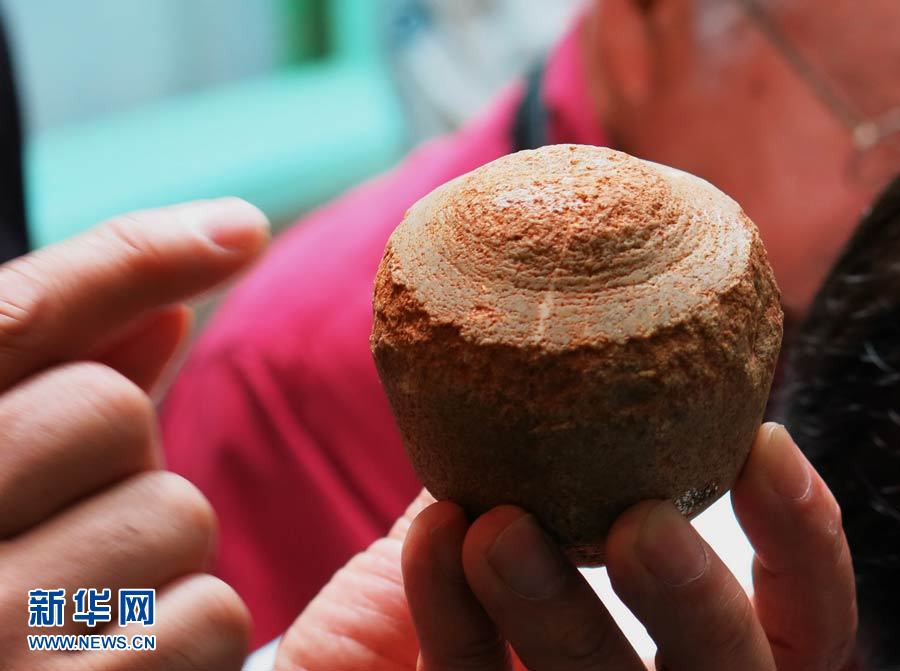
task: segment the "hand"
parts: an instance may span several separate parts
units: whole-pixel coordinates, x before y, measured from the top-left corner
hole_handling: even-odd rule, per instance
[[[216,524],[212,509],[200,493],[184,479],[163,471],[152,403],[146,394],[186,336],[191,313],[178,302],[214,286],[248,265],[265,244],[267,225],[261,212],[240,200],[226,199],[122,216],[68,242],[49,247],[0,267],[0,649],[0,669],[99,670],[240,669],[247,647],[249,620],[245,607],[231,589],[203,573],[213,554]],[[156,634],[156,652],[29,652],[26,634],[87,634]],[[118,629],[115,593],[123,587],[156,588],[156,625],[151,629]],[[29,629],[28,590],[66,588],[65,625],[59,628]],[[72,621],[74,591],[83,588],[112,589],[112,623],[90,627]]]
[[[449,502],[434,503],[424,492],[386,538],[378,541],[338,572],[287,632],[279,650],[276,670],[504,671],[511,668],[568,671],[645,669],[585,580],[525,512],[509,505],[496,508],[469,525],[460,508]],[[845,669],[854,654],[856,622],[854,578],[838,507],[832,495],[782,427],[764,425],[732,494],[736,513],[756,552],[754,563],[755,596],[752,602],[718,557],[669,502],[644,502],[624,513],[614,526],[607,541],[608,569],[614,589],[648,629],[658,646],[657,667],[668,671]]]

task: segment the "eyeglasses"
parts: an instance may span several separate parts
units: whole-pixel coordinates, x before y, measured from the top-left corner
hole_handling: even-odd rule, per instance
[[[854,154],[849,163],[848,170],[852,178],[867,186],[881,188],[900,171],[900,107],[896,107],[876,118],[868,118],[840,96],[833,89],[808,61],[756,0],[736,0],[744,11],[780,55],[806,84],[815,95],[831,112],[850,133],[854,148]]]

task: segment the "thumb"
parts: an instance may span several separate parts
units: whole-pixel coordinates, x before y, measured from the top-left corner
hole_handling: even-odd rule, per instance
[[[424,490],[393,527],[388,536],[377,541],[342,568],[307,607],[287,632],[278,651],[276,671],[303,669],[307,671],[378,671],[384,669],[416,669],[418,646],[403,588],[401,572],[401,550],[406,533],[415,515],[435,500]]]

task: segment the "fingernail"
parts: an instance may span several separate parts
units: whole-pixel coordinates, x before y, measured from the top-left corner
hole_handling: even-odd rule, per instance
[[[566,561],[559,550],[552,546],[550,540],[539,526],[532,515],[526,514],[514,521],[498,535],[487,554],[488,563],[507,586],[522,597],[535,600],[547,598],[557,593],[561,588],[566,576]]]
[[[767,447],[771,452],[769,464],[778,467],[769,469],[770,480],[774,490],[783,497],[795,501],[801,501],[806,499],[811,495],[812,487],[812,477],[809,463],[784,426],[776,424],[769,434]]]
[[[252,205],[238,198],[224,198],[199,205],[195,215],[195,225],[200,232],[218,246],[228,251],[243,251],[258,248],[268,234],[269,222],[263,213]]]
[[[690,524],[677,510],[671,502],[665,501],[657,504],[647,515],[642,524],[637,541],[640,558],[648,570],[659,580],[671,586],[680,586],[691,582],[703,575],[708,565],[708,557],[704,546],[699,537]]]

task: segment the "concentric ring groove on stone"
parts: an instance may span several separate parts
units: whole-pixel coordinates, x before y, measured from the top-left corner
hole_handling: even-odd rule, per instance
[[[548,350],[623,342],[643,335],[649,324],[656,330],[694,315],[740,280],[749,262],[754,237],[751,225],[736,202],[700,178],[611,150],[573,145],[562,145],[500,159],[444,185],[415,205],[392,237],[395,279],[411,289],[433,322],[459,325],[462,337],[517,346],[532,343]]]

